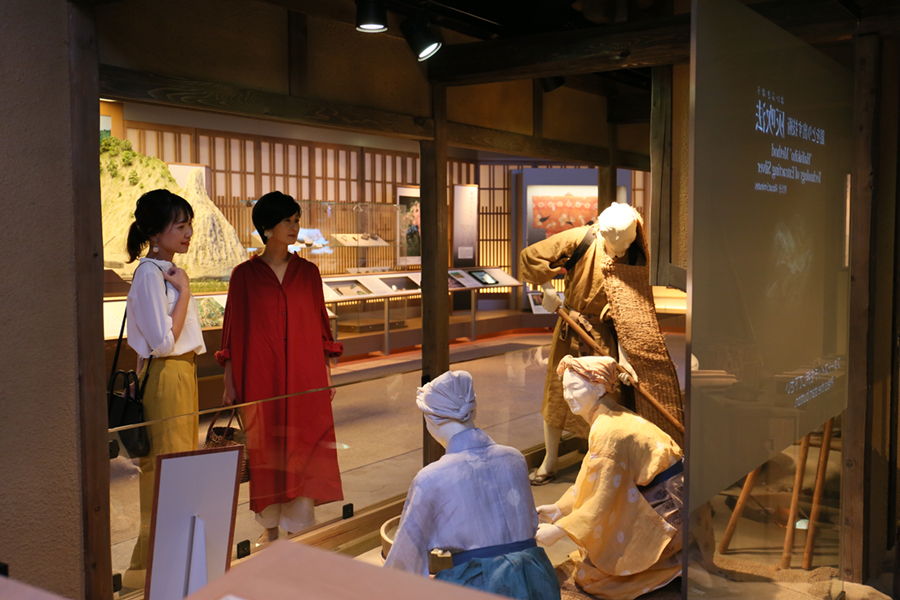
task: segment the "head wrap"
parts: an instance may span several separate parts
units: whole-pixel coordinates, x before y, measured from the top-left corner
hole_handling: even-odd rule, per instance
[[[557,375],[562,379],[563,375],[567,369],[580,376],[595,386],[601,389],[601,396],[611,390],[616,380],[616,362],[613,358],[605,356],[588,356],[576,358],[571,355],[566,355],[560,362],[557,368]]]
[[[434,424],[441,425],[449,421],[467,422],[473,417],[476,408],[472,377],[467,371],[448,371],[424,386],[418,388],[416,401],[417,405]]]

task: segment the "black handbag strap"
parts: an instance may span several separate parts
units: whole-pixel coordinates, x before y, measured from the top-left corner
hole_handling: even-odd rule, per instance
[[[596,235],[594,227],[589,227],[588,231],[564,266],[569,272],[584,255],[596,239]]]
[[[123,314],[123,318],[119,336],[112,366],[110,378],[108,385],[108,392],[113,393],[117,372],[117,364],[120,352],[124,334],[127,316],[127,303],[126,308]],[[149,367],[153,357],[152,354],[147,361],[146,371],[144,379],[140,386],[137,401],[141,402],[143,398],[143,394],[149,374]],[[168,284],[164,278],[164,293],[167,294]],[[136,267],[135,272],[142,265],[147,263],[141,263]],[[154,264],[161,272],[162,268]],[[128,389],[127,376],[125,386]]]

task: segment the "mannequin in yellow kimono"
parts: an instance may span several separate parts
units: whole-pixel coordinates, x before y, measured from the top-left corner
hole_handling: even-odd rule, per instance
[[[580,548],[569,556],[575,566],[575,581],[584,591],[601,599],[630,600],[665,585],[681,574],[682,454],[677,444],[656,426],[613,402],[606,392],[616,385],[616,362],[608,357],[567,357],[559,363],[558,371],[563,381],[565,398],[574,413],[582,415],[590,421],[589,453],[584,459],[575,484],[553,505],[537,507],[542,522],[535,538],[543,545],[551,545],[567,534]]]
[[[591,230],[595,238],[581,257],[565,274],[565,309],[588,329],[603,351],[603,355],[619,360],[625,368],[629,368],[627,359],[620,355],[611,317],[608,313],[608,300],[604,288],[604,277],[601,267],[604,261],[628,261],[627,253],[636,236],[637,225],[633,210],[627,205],[613,204],[601,213],[596,224],[575,228],[559,233],[525,248],[520,255],[519,275],[525,282],[542,286],[544,293],[543,307],[553,313],[561,303],[551,281],[561,271]],[[541,485],[555,478],[559,443],[563,429],[583,438],[588,437],[589,426],[582,418],[572,414],[564,401],[561,383],[556,374],[556,367],[564,355],[582,356],[594,353],[574,332],[570,332],[562,319],[558,319],[552,339],[542,407],[546,453],[544,461],[531,477],[533,485]]]

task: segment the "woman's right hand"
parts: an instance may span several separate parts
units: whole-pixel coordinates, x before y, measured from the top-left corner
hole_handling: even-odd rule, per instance
[[[182,294],[189,292],[190,286],[190,281],[188,276],[184,269],[174,266],[167,271],[163,271],[163,275],[166,280]]]
[[[237,393],[234,386],[227,386],[226,384],[223,396],[223,406],[232,406],[238,403]]]
[[[563,516],[560,510],[556,504],[549,505],[542,505],[535,508],[538,514],[540,523],[552,523],[559,519]]]

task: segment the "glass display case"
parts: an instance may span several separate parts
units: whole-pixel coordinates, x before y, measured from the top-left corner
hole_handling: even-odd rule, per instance
[[[290,249],[319,266],[322,275],[375,273],[397,270],[400,255],[405,256],[405,236],[399,236],[400,220],[400,210],[395,204],[370,204],[299,201],[302,210],[300,231],[297,244]]]

